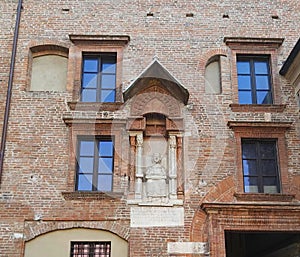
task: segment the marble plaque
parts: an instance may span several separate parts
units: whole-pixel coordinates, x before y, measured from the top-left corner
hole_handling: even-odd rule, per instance
[[[208,244],[203,242],[169,242],[168,245],[168,253],[171,254],[207,254],[208,252]]]
[[[184,209],[181,207],[154,207],[148,206],[150,207],[131,207],[131,227],[165,227],[184,226]]]

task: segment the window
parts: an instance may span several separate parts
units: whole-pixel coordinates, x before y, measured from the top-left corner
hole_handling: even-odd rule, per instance
[[[77,177],[76,190],[81,191],[112,191],[113,174],[114,160],[114,149],[113,142],[111,138],[83,138],[78,141],[77,170]]]
[[[70,256],[73,257],[110,257],[111,255],[111,243],[109,242],[71,242],[71,252]]]
[[[100,55],[84,55],[83,58],[82,83],[81,101],[86,102],[115,102],[116,98],[116,54],[112,53],[104,53]]]
[[[237,55],[237,64],[238,86],[238,96],[240,104],[272,104],[273,102],[272,98],[271,83],[270,73],[269,56],[249,56]]]
[[[244,191],[247,193],[279,193],[279,178],[278,174],[277,153],[277,144],[276,140],[264,140],[242,139],[242,160],[244,183]]]

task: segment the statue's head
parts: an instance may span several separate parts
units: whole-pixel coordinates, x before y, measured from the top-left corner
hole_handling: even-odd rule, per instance
[[[152,157],[153,162],[156,163],[160,163],[162,158],[160,153],[154,153]]]

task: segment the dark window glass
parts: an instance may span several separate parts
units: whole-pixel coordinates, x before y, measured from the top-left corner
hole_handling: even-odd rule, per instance
[[[71,250],[70,257],[110,257],[111,255],[111,243],[109,242],[71,242]]]
[[[81,101],[86,102],[115,102],[116,92],[116,54],[104,53],[100,55],[84,55],[83,58],[82,80]]]
[[[237,70],[238,80],[239,102],[241,104],[272,104],[273,100],[272,99],[271,82],[269,60],[268,56],[237,56]]]
[[[78,142],[77,167],[77,178],[76,189],[79,191],[112,191],[113,171],[114,165],[114,159],[113,142],[111,138],[103,138],[97,139],[80,139]]]
[[[252,192],[263,193],[280,193],[279,178],[277,158],[277,149],[275,140],[264,140],[242,139],[242,161],[243,165],[244,187],[244,191],[248,193]]]

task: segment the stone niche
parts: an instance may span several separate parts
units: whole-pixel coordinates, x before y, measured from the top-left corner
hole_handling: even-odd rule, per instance
[[[127,122],[127,130],[129,131],[130,149],[130,169],[129,173],[130,181],[130,192],[128,202],[130,203],[144,205],[174,205],[182,203],[183,195],[183,166],[182,157],[183,125],[182,109],[186,103],[188,98],[188,93],[170,73],[156,60],[155,60],[129,88],[124,93],[124,99],[130,103],[130,116]]]

